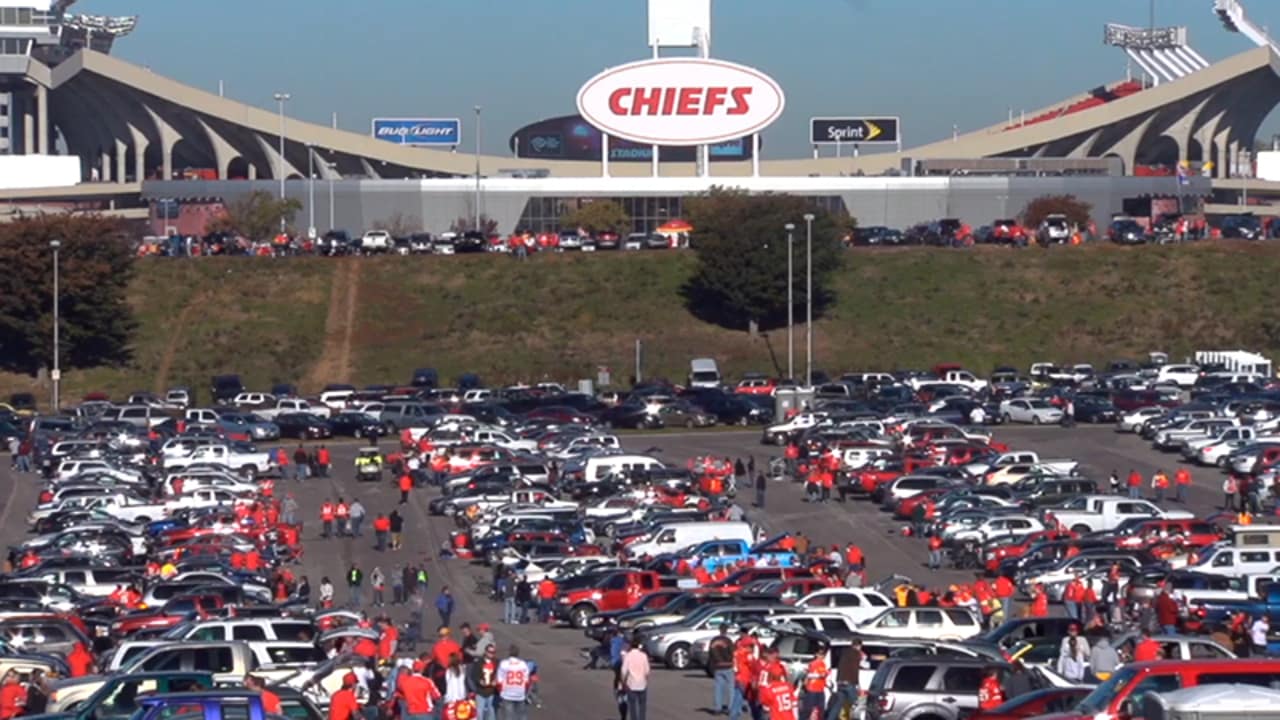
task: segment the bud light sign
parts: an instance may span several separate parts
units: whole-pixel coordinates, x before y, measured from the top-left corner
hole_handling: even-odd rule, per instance
[[[372,134],[374,138],[402,145],[415,146],[455,146],[461,143],[461,121],[457,119],[427,119],[375,118],[372,122]]]

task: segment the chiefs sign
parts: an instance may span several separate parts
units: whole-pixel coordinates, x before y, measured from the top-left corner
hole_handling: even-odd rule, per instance
[[[772,78],[755,69],[729,62],[696,58],[662,58],[627,64],[607,70],[589,80],[579,91],[577,101],[581,116],[607,135],[646,144],[688,146],[720,143],[758,133],[775,121],[784,109],[785,99],[782,89]]]

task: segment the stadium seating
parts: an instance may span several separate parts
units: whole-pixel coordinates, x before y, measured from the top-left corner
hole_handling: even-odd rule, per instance
[[[1143,85],[1137,81],[1125,81],[1109,88],[1105,86],[1100,86],[1091,90],[1089,96],[1066,106],[1045,112],[1028,119],[1026,121],[1007,126],[1004,130],[1009,130],[1050,120],[1102,105],[1115,100],[1135,94],[1143,89]]]

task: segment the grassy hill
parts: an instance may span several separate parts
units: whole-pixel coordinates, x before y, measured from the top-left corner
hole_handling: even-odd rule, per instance
[[[607,366],[620,382],[632,375],[635,340],[643,343],[644,374],[679,380],[692,356],[715,356],[729,373],[786,370],[786,328],[755,338],[699,322],[683,307],[679,291],[696,262],[690,253],[558,254],[521,262],[494,256],[441,257],[143,260],[129,294],[141,325],[129,366],[65,372],[64,395],[72,399],[92,389],[121,393],[184,384],[203,390],[216,372],[238,372],[255,388],[277,380],[300,381],[310,391],[327,382],[406,382],[414,367],[436,366],[447,383],[468,370],[493,383],[594,377],[596,366]],[[1104,361],[1163,349],[1178,356],[1196,349],[1251,349],[1274,355],[1280,350],[1280,322],[1273,309],[1280,277],[1280,245],[1206,244],[1183,247],[1121,248],[1106,246],[1048,251],[903,249],[851,251],[835,285],[837,303],[815,326],[816,367],[832,371],[926,366],[941,361],[960,362],[981,372],[1003,362],[1025,368],[1032,361]],[[33,387],[32,378],[0,376],[0,392]],[[797,325],[796,368],[803,369],[804,326]]]

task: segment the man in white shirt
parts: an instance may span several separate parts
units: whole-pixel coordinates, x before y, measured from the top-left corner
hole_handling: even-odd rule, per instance
[[[626,692],[628,720],[646,720],[647,712],[647,684],[651,670],[648,656],[638,639],[634,639],[629,650],[624,653],[619,673],[622,689]]]
[[[509,653],[509,657],[503,660],[497,668],[496,679],[499,694],[501,701],[499,709],[502,720],[528,720],[528,693],[532,678],[532,672],[528,663],[519,657],[519,647],[512,644]]]
[[[1269,623],[1268,619],[1264,614],[1253,621],[1250,627],[1249,631],[1251,643],[1250,655],[1256,657],[1265,657],[1268,653],[1268,645]]]

